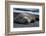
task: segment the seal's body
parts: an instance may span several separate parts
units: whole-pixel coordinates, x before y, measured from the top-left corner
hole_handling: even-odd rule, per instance
[[[31,14],[19,14],[18,16],[17,14],[15,18],[14,16],[14,23],[23,24],[25,24],[34,23],[35,19],[35,16]]]

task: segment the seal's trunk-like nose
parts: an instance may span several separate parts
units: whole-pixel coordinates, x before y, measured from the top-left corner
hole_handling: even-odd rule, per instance
[[[35,15],[30,14],[26,14],[26,16],[25,14],[23,18],[27,20],[29,24],[30,23],[34,23],[35,21],[35,17],[36,19]]]

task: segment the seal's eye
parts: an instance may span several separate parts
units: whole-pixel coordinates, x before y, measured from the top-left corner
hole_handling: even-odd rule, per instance
[[[32,19],[30,22],[30,23],[34,23],[36,21]]]

